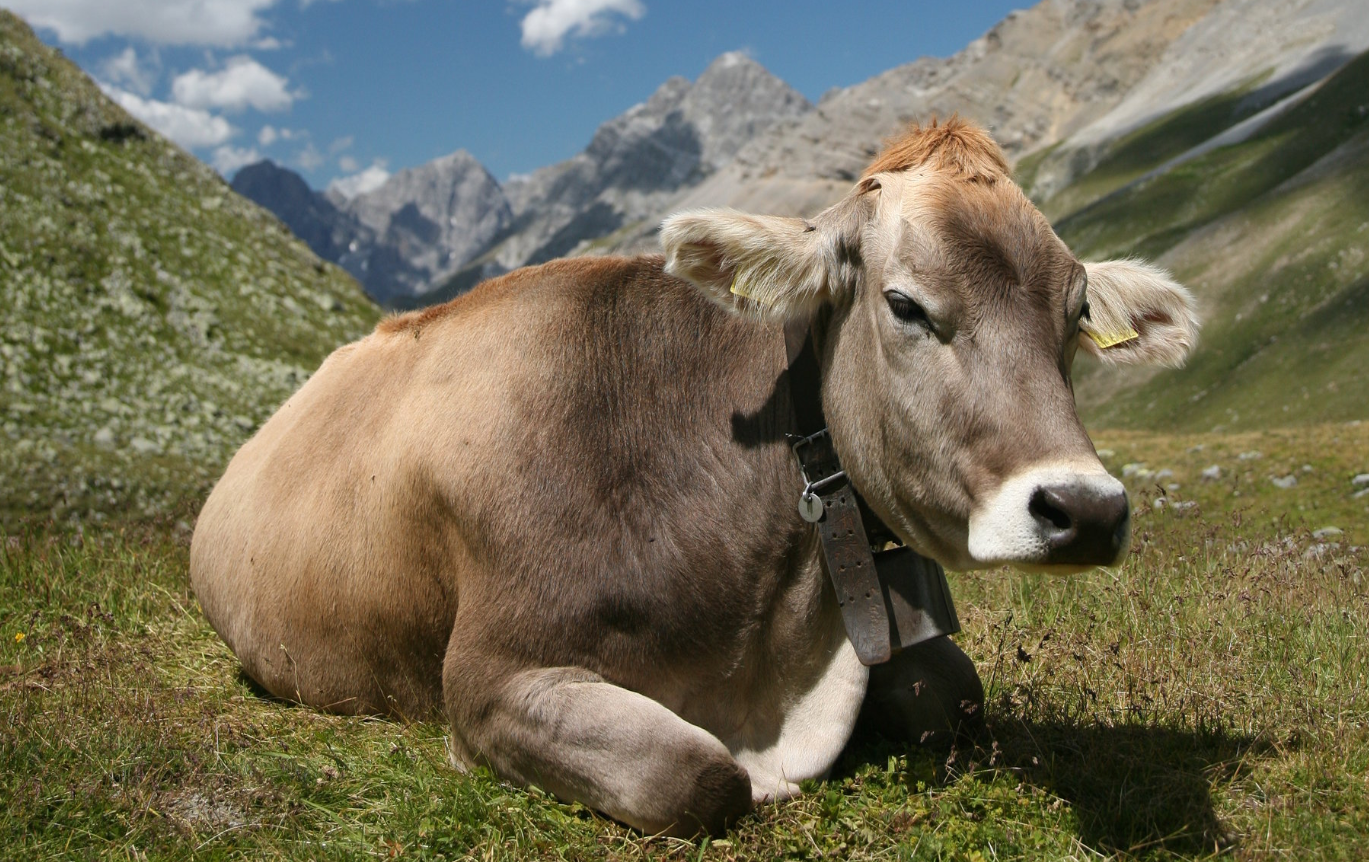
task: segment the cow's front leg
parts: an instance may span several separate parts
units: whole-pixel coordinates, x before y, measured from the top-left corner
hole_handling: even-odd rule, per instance
[[[948,636],[935,638],[902,651],[888,662],[871,668],[866,696],[861,712],[860,725],[894,739],[919,743],[947,741],[958,734],[974,734],[983,726],[984,690],[973,662]]]
[[[579,801],[647,833],[691,835],[701,830],[716,834],[752,807],[752,789],[747,773],[715,736],[685,721],[654,700],[615,685],[586,670],[566,667],[512,670],[485,656],[456,654],[449,648],[444,674],[444,698],[453,729],[453,760],[460,768],[480,761],[508,780],[542,786],[565,801]]]

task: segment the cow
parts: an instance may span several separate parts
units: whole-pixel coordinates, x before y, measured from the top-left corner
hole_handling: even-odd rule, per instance
[[[893,736],[914,741],[974,719],[984,695],[971,660],[948,637],[934,638],[867,669],[854,652],[811,524],[795,508],[806,484],[791,450],[796,426],[785,329],[807,329],[820,372],[820,405],[833,449],[868,510],[915,551],[954,570],[1014,566],[1058,573],[1117,564],[1128,550],[1129,518],[1125,488],[1105,471],[1076,413],[1070,371],[1078,348],[1113,363],[1182,364],[1197,334],[1192,297],[1162,271],[1134,260],[1080,264],[1013,181],[1002,152],[982,128],[954,120],[911,128],[884,149],[843,199],[810,220],[704,209],[671,216],[659,233],[665,255],[565,259],[511,272],[443,305],[384,319],[369,336],[336,350],[236,454],[203,506],[192,540],[189,577],[205,615],[253,680],[271,694],[338,713],[447,718],[454,766],[485,765],[501,777],[586,804],[646,833],[718,832],[761,801],[785,799],[830,769],[863,715]]]

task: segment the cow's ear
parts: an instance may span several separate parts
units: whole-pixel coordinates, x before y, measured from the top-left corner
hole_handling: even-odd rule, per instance
[[[666,272],[696,284],[709,298],[735,311],[782,319],[811,315],[852,288],[858,275],[860,231],[874,212],[870,194],[879,188],[877,181],[865,180],[843,200],[810,221],[796,218],[752,215],[726,209],[685,212],[667,218],[661,230]]]
[[[1179,367],[1184,363],[1196,341],[1199,324],[1192,295],[1161,269],[1138,261],[1122,260],[1086,264],[1088,315],[1080,321],[1082,349],[1106,362],[1118,364],[1146,364]]]

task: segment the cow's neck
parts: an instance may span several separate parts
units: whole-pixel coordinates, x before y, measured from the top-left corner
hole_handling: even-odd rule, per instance
[[[833,582],[848,636],[864,665],[882,664],[903,648],[960,630],[942,566],[907,547],[868,506],[842,469],[823,414],[818,344],[827,320],[821,319],[788,324],[785,330],[790,398],[797,435],[792,444],[806,484],[797,502],[801,516],[815,525],[822,545],[821,563]]]

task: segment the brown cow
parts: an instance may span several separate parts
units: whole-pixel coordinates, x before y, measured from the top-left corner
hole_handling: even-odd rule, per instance
[[[1118,562],[1129,540],[1125,491],[1102,467],[1074,409],[1069,370],[1078,346],[1112,361],[1182,362],[1197,330],[1188,295],[1158,271],[1133,262],[1080,265],[1011,180],[999,150],[981,130],[955,122],[912,131],[882,154],[845,199],[810,221],[717,211],[680,214],[664,223],[662,257],[563,260],[509,274],[443,306],[386,320],[367,338],[337,350],[237,454],[205,505],[192,542],[191,581],[207,616],[254,680],[278,696],[345,713],[446,714],[456,767],[485,762],[498,774],[592,806],[647,832],[716,830],[758,801],[794,795],[803,779],[823,776],[848,740],[863,704],[884,729],[917,738],[983,698],[971,662],[944,637],[870,670],[856,661],[810,525],[795,510],[802,481],[785,435],[794,430],[782,322],[812,318],[822,373],[822,404],[839,457],[870,508],[914,548],[954,569],[1013,564],[1061,572]]]

